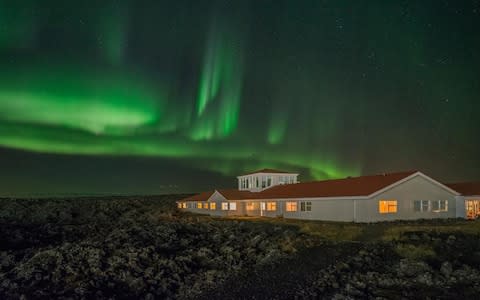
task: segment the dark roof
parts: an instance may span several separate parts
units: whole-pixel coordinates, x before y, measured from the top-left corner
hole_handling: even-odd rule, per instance
[[[476,195],[480,195],[480,182],[464,182],[460,183],[455,183],[445,184],[449,187],[454,190],[463,195],[470,196]]]
[[[231,200],[263,199],[288,198],[333,197],[368,196],[403,179],[409,177],[418,171],[408,171],[410,172],[392,173],[377,175],[355,177],[340,179],[300,183],[274,186],[260,192],[240,191],[236,189],[218,190],[226,199]],[[214,193],[213,192],[203,193],[198,195],[203,195],[196,198],[191,197],[183,200],[192,201],[204,201]],[[204,197],[210,195],[206,198]]]
[[[261,192],[265,197],[286,198],[330,197],[366,196],[370,195],[403,179],[417,172],[415,171],[408,172],[396,173],[355,177],[340,179],[310,182],[275,186]]]
[[[284,171],[273,169],[266,168],[264,169],[259,170],[245,174],[239,176],[244,176],[259,173],[272,173],[289,174],[297,174],[295,173]]]
[[[205,201],[209,199],[210,197],[214,192],[215,191],[210,191],[208,192],[204,192],[188,197],[184,199],[182,200],[184,201]]]

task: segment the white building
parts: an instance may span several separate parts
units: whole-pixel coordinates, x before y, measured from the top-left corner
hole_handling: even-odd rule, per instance
[[[298,174],[269,169],[264,169],[237,177],[239,189],[216,190],[195,195],[177,202],[179,209],[186,211],[217,216],[258,216],[316,220],[355,222],[370,222],[400,220],[467,217],[475,217],[480,214],[480,196],[470,195],[465,196],[455,185],[445,185],[417,171],[395,173],[330,180],[298,183],[297,178]]]
[[[462,195],[457,204],[460,206],[460,210],[463,206],[465,209],[465,214],[463,217],[470,219],[474,219],[480,216],[480,182],[466,182],[464,183],[460,183],[446,184],[451,188],[462,194]]]

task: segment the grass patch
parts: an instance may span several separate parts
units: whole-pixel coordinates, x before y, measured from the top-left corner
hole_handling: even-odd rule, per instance
[[[480,220],[475,221],[471,221],[459,219],[443,219],[387,222],[373,223],[352,223],[323,221],[303,220],[276,218],[256,217],[230,217],[228,218],[217,218],[217,219],[245,221],[260,223],[267,223],[282,226],[294,226],[298,228],[300,232],[316,238],[334,241],[386,241],[399,240],[405,234],[411,232],[424,232],[449,233],[480,234]]]
[[[438,220],[432,220],[430,221],[418,221],[418,223],[411,223],[413,222],[405,223],[400,222],[393,223],[385,228],[382,238],[382,240],[386,241],[397,240],[406,233],[413,232],[421,232],[452,233],[452,234],[460,232],[466,234],[480,234],[480,221],[454,220],[448,220],[444,221]]]
[[[362,233],[363,229],[361,225],[348,223],[344,224],[333,223],[319,222],[306,222],[302,224],[299,224],[300,232],[308,234],[317,237],[328,240],[337,241],[352,241],[357,240]]]
[[[416,246],[411,244],[400,244],[395,247],[395,252],[400,256],[404,258],[408,258],[414,260],[423,260],[435,257],[436,254],[432,247],[431,247],[427,245],[420,245]]]

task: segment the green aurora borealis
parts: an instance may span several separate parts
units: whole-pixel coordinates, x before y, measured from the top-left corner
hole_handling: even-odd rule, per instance
[[[302,180],[333,178],[380,172],[419,169],[443,180],[479,179],[480,154],[480,81],[480,37],[475,29],[480,25],[480,1],[371,1],[362,4],[349,1],[145,1],[111,0],[70,5],[58,0],[32,1],[0,0],[0,191],[0,195],[39,193],[154,193],[203,190],[214,187],[235,186],[235,176],[243,172],[265,167],[299,171]]]

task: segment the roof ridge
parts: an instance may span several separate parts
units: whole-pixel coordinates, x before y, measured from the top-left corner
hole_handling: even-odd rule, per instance
[[[240,175],[240,176],[253,175],[251,174],[262,173],[271,173],[288,174],[298,174],[294,172],[285,171],[276,169],[268,168],[264,168],[262,169],[261,169],[253,171]]]
[[[387,173],[375,174],[367,175],[353,176],[349,176],[342,178],[336,178],[321,180],[316,180],[301,182],[294,183],[290,184],[286,184],[274,186],[274,187],[281,186],[285,186],[297,184],[303,184],[316,183],[323,182],[338,181],[352,179],[381,176],[398,175],[405,174],[405,175],[409,174],[410,175],[419,172],[421,172],[417,170],[414,170],[410,171],[397,172]]]
[[[457,182],[443,183],[446,185],[450,185],[465,184],[480,184],[480,180],[476,181],[469,181]]]

